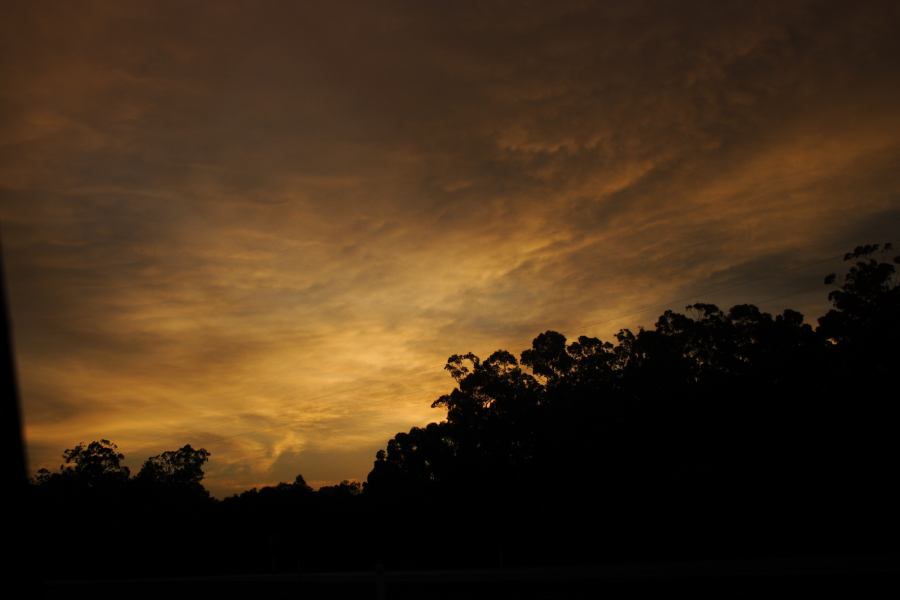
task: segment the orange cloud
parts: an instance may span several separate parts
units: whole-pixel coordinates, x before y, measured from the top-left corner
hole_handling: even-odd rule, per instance
[[[115,440],[136,468],[146,456],[189,442],[212,451],[207,484],[218,496],[302,474],[321,484],[366,476],[376,450],[395,432],[442,417],[429,403],[453,383],[440,370],[447,355],[458,352],[520,351],[544,328],[609,338],[620,328],[651,324],[662,310],[695,301],[758,302],[771,311],[794,305],[813,319],[827,307],[820,276],[836,268],[826,260],[861,242],[888,240],[900,226],[900,131],[894,100],[900,91],[898,18],[893,2],[768,5],[757,8],[721,3],[696,10],[652,2],[620,5],[566,2],[510,13],[504,2],[455,8],[239,2],[189,5],[85,2],[73,5],[20,3],[1,26],[8,51],[0,54],[6,89],[0,98],[0,205],[31,466],[55,466],[64,447],[103,436]]]

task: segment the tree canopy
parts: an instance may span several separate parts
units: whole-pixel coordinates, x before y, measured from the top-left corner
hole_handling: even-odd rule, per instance
[[[622,330],[610,341],[582,335],[572,341],[558,331],[541,332],[518,356],[499,349],[484,359],[473,353],[450,355],[445,366],[454,387],[431,404],[446,411],[445,419],[395,434],[378,453],[365,484],[346,481],[314,491],[302,477],[213,502],[201,485],[210,452],[187,445],[149,458],[132,479],[115,444],[104,439],[67,449],[59,473],[40,472],[35,479],[36,507],[60,508],[110,524],[103,535],[117,535],[116,524],[139,508],[145,535],[164,543],[180,535],[187,562],[196,524],[204,522],[211,565],[293,569],[300,563],[320,569],[364,564],[375,554],[407,565],[488,564],[498,552],[519,562],[581,560],[585,553],[566,557],[565,532],[582,534],[590,557],[620,560],[626,556],[770,553],[773,538],[783,548],[879,549],[891,545],[898,496],[896,486],[900,410],[892,393],[900,357],[900,288],[890,244],[861,246],[846,255],[847,271],[840,283],[836,275],[826,277],[832,308],[813,325],[794,309],[771,315],[748,303],[725,309],[705,302],[662,313],[651,329]],[[114,505],[122,512],[116,520],[107,518]]]
[[[557,331],[542,332],[518,358],[502,349],[483,360],[472,352],[449,357],[445,368],[457,384],[453,390],[435,400],[432,406],[446,408],[446,420],[395,435],[378,454],[365,486],[368,493],[390,497],[439,497],[465,492],[506,502],[539,481],[579,481],[583,493],[609,501],[610,490],[619,490],[619,500],[652,493],[673,481],[694,498],[715,487],[756,485],[758,489],[782,488],[806,496],[827,486],[834,478],[860,480],[857,472],[893,468],[896,451],[887,451],[897,418],[895,404],[876,390],[889,388],[900,354],[900,295],[894,265],[881,259],[892,246],[862,245],[844,257],[850,266],[842,284],[828,294],[833,306],[814,329],[799,312],[788,309],[774,316],[746,303],[726,310],[704,302],[687,306],[684,313],[666,310],[651,329],[621,330],[613,342],[582,336],[571,342]]]
[[[194,449],[188,444],[177,450],[164,452],[159,455],[148,458],[137,475],[138,481],[146,481],[157,485],[191,487],[199,486],[204,476],[203,467],[211,454],[205,449]]]
[[[95,484],[112,481],[122,481],[128,478],[130,474],[129,468],[120,463],[124,459],[124,455],[118,451],[117,445],[105,439],[88,443],[81,442],[73,448],[65,450],[63,454],[64,462],[59,468],[63,475],[81,480],[89,484]]]

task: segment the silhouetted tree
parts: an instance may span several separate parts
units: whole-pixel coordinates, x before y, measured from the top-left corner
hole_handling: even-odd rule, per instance
[[[321,487],[318,491],[319,496],[326,499],[335,499],[340,498],[344,499],[358,496],[362,491],[362,486],[360,482],[354,481],[344,480],[335,485]]]
[[[795,310],[772,315],[746,303],[726,310],[705,302],[662,313],[652,328],[620,331],[612,341],[582,336],[571,342],[557,331],[544,331],[518,356],[500,349],[483,360],[473,353],[450,355],[445,367],[455,386],[431,405],[446,410],[446,419],[398,433],[379,451],[365,484],[347,481],[313,491],[299,474],[293,482],[255,488],[216,503],[201,486],[209,452],[189,445],[148,458],[132,480],[114,443],[104,440],[66,450],[59,473],[40,470],[32,481],[34,504],[46,515],[78,515],[73,519],[40,520],[38,535],[59,549],[76,539],[91,545],[109,544],[128,550],[98,566],[87,553],[56,564],[70,577],[139,568],[156,573],[201,570],[257,571],[370,567],[376,557],[395,566],[495,565],[499,554],[509,563],[544,563],[607,559],[739,555],[779,552],[875,552],[893,548],[899,527],[896,520],[900,412],[893,394],[900,357],[900,292],[895,269],[900,259],[883,260],[891,245],[866,245],[847,254],[848,274],[829,295],[833,308],[813,327]]]
[[[124,459],[124,455],[118,451],[117,445],[104,438],[99,441],[93,441],[89,444],[80,443],[73,448],[65,450],[63,454],[64,462],[59,468],[63,476],[76,478],[90,485],[94,485],[106,482],[123,482],[128,479],[130,472],[129,468],[121,464]]]
[[[639,515],[643,523],[677,523],[689,513],[699,520],[751,511],[757,516],[742,523],[732,516],[726,522],[750,535],[776,523],[796,525],[802,518],[784,521],[787,511],[806,511],[808,519],[826,506],[845,510],[859,501],[875,505],[887,499],[885,473],[896,473],[898,419],[894,401],[882,391],[893,386],[893,374],[900,361],[900,301],[894,265],[873,258],[880,246],[860,246],[845,258],[853,262],[842,286],[829,295],[835,307],[813,329],[799,312],[788,309],[774,317],[749,304],[737,305],[726,311],[708,303],[688,305],[685,314],[667,310],[651,329],[619,332],[614,343],[583,336],[570,344],[559,332],[547,331],[537,336],[519,360],[500,349],[483,362],[473,353],[450,356],[445,367],[457,385],[431,405],[448,409],[445,421],[397,434],[377,456],[364,490],[374,498],[420,499],[462,507],[472,500],[507,509],[495,514],[495,521],[537,510],[563,515]],[[561,490],[544,482],[578,482],[578,487]],[[718,498],[715,508],[699,509],[712,497]],[[650,498],[667,496],[667,504],[651,504]],[[708,525],[704,535],[715,536],[718,528]]]
[[[875,256],[879,252],[880,244],[858,246],[854,251],[845,255],[845,261],[853,262],[840,288],[830,292],[828,297],[835,307],[819,319],[819,332],[836,345],[841,345],[846,353],[862,353],[868,358],[887,350],[892,351],[900,328],[900,293],[894,264],[878,260]],[[893,249],[891,244],[885,244],[880,254],[884,255]],[[826,278],[826,284],[832,284],[837,277],[833,273]],[[893,263],[900,264],[900,256],[893,257]]]
[[[895,265],[900,263],[900,256],[891,258],[892,244],[871,244],[857,247],[843,258],[851,264],[840,287],[828,295],[834,307],[819,320],[818,333],[830,343],[823,378],[828,387],[825,406],[833,418],[819,427],[830,439],[828,458],[836,477],[861,490],[871,490],[869,502],[882,503],[893,496],[888,493],[900,454],[900,440],[896,432],[900,411],[894,396],[897,369],[900,364],[900,290]],[[826,277],[828,286],[836,282],[836,275]]]
[[[194,449],[188,444],[175,451],[167,451],[147,459],[136,477],[137,481],[143,481],[157,485],[191,487],[198,487],[204,476],[203,466],[208,460],[210,453],[204,449]]]
[[[203,466],[208,460],[210,453],[204,449],[195,449],[189,444],[173,451],[167,451],[147,459],[134,479],[135,493],[157,511],[164,506],[168,509],[191,509],[199,502],[206,502],[210,495],[201,483],[204,477]]]

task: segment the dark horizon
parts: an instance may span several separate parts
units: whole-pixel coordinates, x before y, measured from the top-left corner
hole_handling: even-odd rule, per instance
[[[682,313],[686,313],[688,319],[697,319],[707,307],[724,311],[723,314],[740,307],[745,306],[758,310],[755,304],[749,303],[738,304],[728,310],[707,302],[699,302],[685,306],[683,310],[679,310],[674,307],[669,308],[655,320],[655,328],[659,328],[661,323],[672,313],[684,317]],[[77,444],[73,442],[64,452],[61,448],[58,462],[64,463],[57,468],[39,467],[31,471],[28,476],[33,483],[43,477],[49,476],[72,468],[64,453],[71,452],[71,448],[87,449],[88,441],[80,440]],[[361,478],[347,479],[310,487],[317,492],[321,489],[350,490],[355,494],[361,491],[366,482],[366,477]],[[224,497],[220,498],[210,490],[209,494],[211,498],[220,500],[230,496],[236,496],[246,492],[251,492],[261,488],[276,488],[280,485],[294,483],[295,478],[307,485],[305,475],[298,469],[296,475],[281,481],[275,481],[237,491]],[[818,332],[822,329],[822,319],[828,320],[825,314],[813,319],[787,306],[778,317],[779,319],[788,314],[796,315],[799,322]],[[873,248],[871,254],[878,257],[878,260],[885,260],[890,261],[894,246],[890,241],[885,243],[857,246],[856,252],[869,248]],[[121,458],[121,466],[132,475],[136,475],[139,471],[138,466],[146,466],[148,460],[160,457],[141,457],[137,460],[132,456],[130,460],[122,453]],[[632,331],[626,328],[621,330],[610,340],[602,340],[596,338],[597,343],[610,343],[620,347],[622,340],[617,338],[623,334],[631,335],[643,333],[645,329],[642,325],[638,330]],[[451,365],[455,357],[464,356],[460,354],[455,354],[449,358],[443,370],[445,374],[453,378],[453,372]],[[564,342],[566,338],[565,334],[548,330],[534,339],[533,344],[546,336],[560,336]],[[95,444],[100,440],[105,447],[115,448],[115,452],[119,452],[118,445],[113,441],[104,438],[91,440]],[[440,409],[443,405],[436,406],[446,394],[442,394],[435,400],[424,397],[420,398],[423,403],[434,401],[431,407]],[[823,297],[831,299],[830,293],[827,289],[828,278],[836,277],[837,273],[827,275],[825,286],[821,286]],[[431,420],[428,424],[443,423],[447,420],[447,414],[442,414]],[[198,450],[208,454],[200,463],[203,469],[208,469],[208,465],[203,464],[210,458],[206,449],[198,446]],[[531,364],[526,367],[523,362],[523,368],[533,375],[538,376],[540,371],[535,371]],[[852,259],[852,253],[846,253],[839,258],[844,263]],[[819,266],[832,263],[837,257],[816,262]],[[178,451],[175,446],[160,453],[172,453]],[[184,448],[191,448],[191,440],[185,440]],[[760,314],[769,318],[775,318],[763,310]],[[414,424],[414,428],[425,427],[426,423]],[[584,336],[577,336],[570,341],[585,339]],[[647,308],[636,310],[635,313],[643,313]],[[529,349],[524,352],[523,357],[534,350]],[[378,448],[379,452],[384,449],[384,443]],[[377,452],[373,452],[371,457],[374,461]],[[500,349],[497,353],[507,351]],[[479,355],[472,354],[476,359]],[[823,278],[819,276],[820,282]],[[448,386],[452,385],[448,382]]]
[[[576,346],[587,340],[601,348],[608,345],[613,354],[622,349],[631,337],[657,331],[674,318],[685,319],[687,323],[708,318],[712,315],[730,316],[745,313],[752,319],[767,319],[771,321],[790,319],[796,320],[795,325],[807,328],[810,335],[815,334],[832,344],[839,344],[838,340],[832,337],[830,323],[839,305],[834,295],[837,284],[845,286],[853,280],[843,273],[844,282],[839,281],[836,272],[819,278],[823,296],[834,305],[833,309],[815,319],[787,307],[779,314],[771,315],[751,303],[740,303],[726,309],[711,303],[698,302],[685,306],[681,311],[672,306],[657,318],[653,328],[620,329],[612,339],[603,340],[582,335],[567,340]],[[56,468],[39,467],[28,474],[32,483],[41,482],[55,475],[69,473],[77,461],[66,454],[88,452],[89,447],[97,445],[98,456],[118,454],[115,465],[120,465],[125,477],[139,477],[149,464],[165,455],[175,455],[184,452],[188,463],[194,464],[196,483],[200,485],[209,467],[210,453],[199,445],[194,449],[190,440],[184,440],[183,446],[169,448],[157,455],[128,460],[114,441],[102,437],[89,442],[82,440],[60,451],[60,465]],[[866,261],[874,261],[892,269],[884,281],[889,290],[896,290],[898,282],[892,263],[900,264],[900,254],[894,257],[894,243],[859,245],[855,251],[843,254],[840,259],[849,272],[864,265]],[[552,382],[546,378],[552,373],[541,363],[528,362],[528,357],[548,343],[562,344],[557,351],[565,350],[567,337],[559,332],[547,330],[532,341],[532,346],[519,354],[519,362],[503,348],[481,356],[490,357],[506,354],[530,377],[534,377],[545,386]],[[228,496],[232,498],[261,490],[277,489],[281,486],[299,484],[311,490],[355,494],[361,493],[374,471],[370,470],[364,478],[343,480],[318,486],[309,486],[302,470],[283,480],[246,488]],[[455,354],[448,358],[443,370],[456,384],[447,383],[457,394],[462,388],[458,369],[462,368],[462,379],[481,363],[480,355],[471,353]],[[428,422],[415,424],[413,430],[446,423],[452,416],[444,399],[450,397],[453,391],[430,399],[423,396],[422,401],[442,413]],[[382,454],[385,446],[383,442],[372,456],[377,471],[378,461],[375,456]],[[201,488],[210,498],[223,500],[207,489],[201,484]]]
[[[844,255],[845,269],[822,278],[832,308],[812,327],[791,308],[773,316],[748,303],[724,309],[703,302],[663,313],[652,329],[620,332],[613,343],[585,336],[572,340],[547,329],[517,356],[501,349],[484,358],[471,353],[449,356],[445,369],[457,385],[431,405],[447,412],[443,420],[396,433],[379,451],[363,486],[346,483],[312,490],[303,476],[217,501],[202,487],[209,451],[187,445],[150,458],[133,474],[115,444],[105,439],[67,449],[58,472],[41,471],[28,488],[27,528],[19,553],[49,594],[118,589],[142,595],[253,591],[286,594],[350,590],[383,598],[386,586],[394,597],[492,597],[492,593],[514,593],[527,597],[580,597],[587,590],[633,588],[672,590],[772,586],[820,590],[842,584],[860,590],[897,576],[898,493],[896,484],[900,408],[889,394],[900,357],[900,256],[890,243],[860,245]]]

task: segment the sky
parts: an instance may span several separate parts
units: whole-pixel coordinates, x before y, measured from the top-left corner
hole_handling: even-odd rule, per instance
[[[771,312],[795,307],[812,323],[829,308],[823,275],[842,268],[840,255],[860,244],[900,239],[900,5],[896,2],[495,2],[225,2],[7,2],[0,32],[0,221],[30,467],[58,469],[63,449],[104,437],[116,442],[134,471],[147,457],[188,443],[211,451],[205,484],[217,497],[302,476],[313,486],[366,477],[377,452],[395,433],[445,417],[429,404],[454,384],[442,368],[449,355],[472,351],[484,357],[500,347],[518,355],[543,330],[610,339],[621,328],[651,327],[666,307],[681,310],[690,302],[754,303]]]

